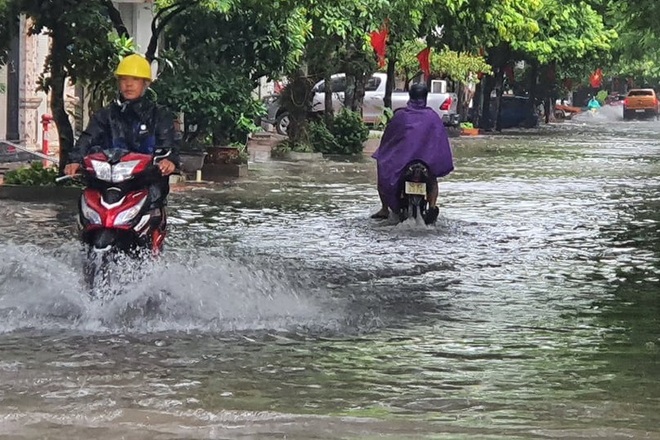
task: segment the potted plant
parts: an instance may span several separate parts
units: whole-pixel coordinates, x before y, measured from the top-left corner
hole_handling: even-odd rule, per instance
[[[249,155],[247,151],[247,144],[232,143],[225,147],[216,147],[212,149],[207,148],[208,154],[206,162],[202,168],[202,172],[205,177],[210,180],[221,180],[225,177],[243,177],[247,176]]]
[[[472,136],[474,136],[479,134],[479,129],[474,127],[472,123],[470,122],[462,122],[461,124],[460,122],[461,135]]]

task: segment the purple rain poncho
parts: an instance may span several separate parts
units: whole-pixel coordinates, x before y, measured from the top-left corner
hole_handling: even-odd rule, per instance
[[[454,170],[451,148],[448,137],[441,119],[435,111],[426,106],[426,102],[422,100],[410,100],[406,108],[398,109],[384,131],[379,147],[372,156],[377,161],[378,179],[378,189],[383,195],[388,206],[396,212],[399,208],[399,184],[404,169],[412,160],[420,160],[426,163],[433,177],[444,177]]]

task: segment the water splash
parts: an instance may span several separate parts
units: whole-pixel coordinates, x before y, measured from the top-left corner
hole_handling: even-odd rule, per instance
[[[577,114],[573,117],[573,121],[587,124],[594,123],[598,123],[615,121],[619,121],[623,120],[623,111],[621,106],[611,106],[607,105],[600,108],[595,112],[587,111]]]
[[[82,284],[82,259],[79,247],[72,243],[51,251],[34,246],[9,243],[0,245],[0,326],[0,333],[35,328],[42,330],[68,329],[97,332],[123,332],[140,333],[171,330],[180,331],[289,330],[294,328],[331,326],[335,318],[311,287],[305,288],[300,279],[293,281],[274,268],[269,271],[267,263],[241,261],[207,250],[200,252],[169,252],[159,260],[137,262],[133,260],[119,262],[114,269],[122,294],[116,295],[105,290],[95,291],[96,298],[91,297]]]

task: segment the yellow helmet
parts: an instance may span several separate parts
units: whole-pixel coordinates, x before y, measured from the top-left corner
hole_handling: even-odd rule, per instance
[[[137,54],[133,54],[125,57],[121,60],[115,72],[115,76],[128,76],[145,79],[149,81],[152,81],[151,70],[151,66],[148,60],[142,56]]]

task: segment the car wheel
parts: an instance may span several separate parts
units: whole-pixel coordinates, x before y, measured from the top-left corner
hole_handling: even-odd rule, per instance
[[[283,135],[287,135],[287,131],[290,121],[289,116],[287,112],[283,112],[277,117],[275,127],[278,134]]]

